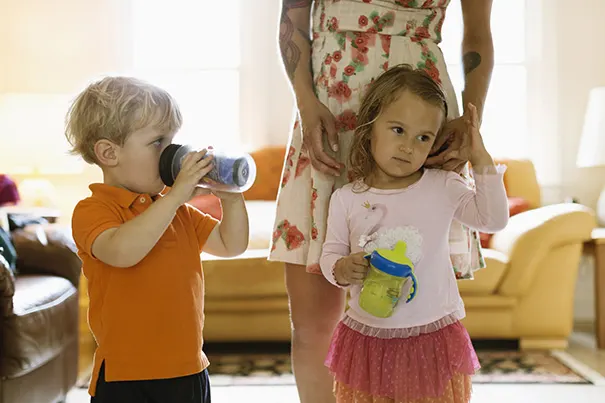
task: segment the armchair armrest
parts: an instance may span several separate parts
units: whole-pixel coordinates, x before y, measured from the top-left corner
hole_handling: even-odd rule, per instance
[[[499,291],[504,295],[516,296],[525,294],[531,285],[539,263],[551,250],[564,245],[577,244],[580,249],[584,241],[591,239],[591,232],[596,225],[594,212],[586,206],[570,203],[563,203],[541,207],[511,217],[506,228],[493,236],[490,247],[508,256],[509,266],[504,280]]]
[[[32,225],[20,230],[13,232],[13,240],[17,254],[17,271],[21,274],[48,274],[66,278],[77,288],[81,272],[81,261],[77,254],[77,249],[71,235],[69,227],[53,224],[49,225]]]
[[[9,269],[9,264],[0,254],[0,323],[2,318],[10,315],[13,311],[14,282],[12,273]],[[0,329],[0,348],[1,344],[1,326]]]

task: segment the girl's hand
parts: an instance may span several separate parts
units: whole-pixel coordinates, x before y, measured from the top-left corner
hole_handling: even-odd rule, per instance
[[[328,175],[339,176],[343,165],[324,151],[324,136],[327,137],[328,143],[334,152],[338,150],[338,137],[336,127],[336,120],[327,107],[316,98],[313,98],[303,103],[299,104],[299,112],[301,123],[301,127],[304,145],[308,151],[311,163],[315,169]]]
[[[366,254],[365,252],[359,252],[342,258],[337,261],[334,267],[334,275],[337,283],[341,285],[362,284],[366,276],[369,269],[369,261],[365,258]]]
[[[213,166],[213,156],[209,155],[205,157],[207,153],[206,149],[196,152],[192,152],[187,154],[184,158],[178,175],[173,186],[168,194],[175,199],[179,206],[189,201],[197,194],[202,194],[197,186],[202,178],[212,170]]]

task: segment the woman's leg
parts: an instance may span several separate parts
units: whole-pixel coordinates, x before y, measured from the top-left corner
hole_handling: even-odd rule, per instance
[[[335,403],[333,392],[333,379],[324,364],[333,332],[344,311],[344,291],[332,285],[320,275],[307,273],[304,266],[285,263],[285,278],[289,299],[292,327],[292,362],[299,395],[301,403]]]

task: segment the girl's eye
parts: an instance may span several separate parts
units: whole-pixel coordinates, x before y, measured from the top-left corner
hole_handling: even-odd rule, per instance
[[[404,132],[403,128],[399,127],[394,127],[392,128],[393,132],[394,132],[398,135],[400,135],[404,134]]]
[[[157,147],[161,146],[161,145],[163,141],[163,139],[159,139],[155,141],[151,144]]]
[[[419,141],[424,142],[428,142],[430,139],[431,138],[427,135],[420,135],[417,137]]]

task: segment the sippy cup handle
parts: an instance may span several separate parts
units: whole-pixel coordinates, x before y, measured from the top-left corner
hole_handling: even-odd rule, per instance
[[[411,277],[412,282],[412,286],[410,290],[410,292],[406,300],[406,303],[410,302],[415,296],[417,291],[417,280],[415,275],[412,271],[409,276],[410,279]]]

